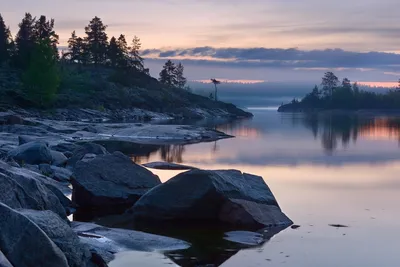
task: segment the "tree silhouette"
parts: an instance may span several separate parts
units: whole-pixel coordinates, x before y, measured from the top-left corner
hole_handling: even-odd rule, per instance
[[[175,75],[176,75],[177,87],[183,89],[185,87],[187,80],[184,76],[184,67],[179,61],[179,63],[176,68]]]
[[[26,93],[34,103],[41,107],[46,107],[53,101],[60,83],[59,75],[57,65],[57,61],[58,59],[54,53],[54,48],[51,40],[48,38],[37,42],[34,46],[29,66],[23,76],[23,81]]]
[[[17,55],[16,56],[16,65],[22,68],[28,68],[30,58],[34,48],[36,39],[35,38],[35,23],[36,19],[32,17],[31,13],[26,13],[22,21],[19,25],[19,30],[16,36],[15,42]]]
[[[221,83],[221,82],[213,78],[212,77],[211,81],[214,85],[215,89],[214,98],[215,101],[219,101],[218,100],[217,92],[218,93],[217,85]]]
[[[338,86],[339,82],[339,80],[337,76],[332,72],[326,72],[323,78],[322,77],[322,81],[321,85],[323,86],[323,91],[325,96],[327,96],[332,97],[333,93],[333,90]]]
[[[53,18],[49,22],[46,17],[42,15],[35,23],[34,30],[35,37],[35,41],[43,41],[50,42],[50,44],[53,48],[54,53],[58,58],[58,51],[57,47],[59,40],[59,36],[55,33],[54,29],[54,25],[55,23]]]
[[[116,42],[118,50],[117,59],[117,63],[118,67],[123,68],[124,68],[128,67],[129,55],[129,48],[126,40],[125,35],[121,34]]]
[[[176,74],[176,68],[174,63],[170,60],[168,60],[163,67],[163,68],[159,75],[159,81],[163,84],[164,84],[168,86],[175,86],[177,85]]]
[[[73,31],[71,35],[71,37],[68,41],[68,46],[69,52],[64,55],[64,57],[69,57],[69,60],[74,63],[82,64],[86,64],[88,60],[87,50],[86,48],[86,44],[83,38],[79,37],[77,37],[75,31]]]
[[[9,60],[11,56],[12,44],[11,34],[9,28],[7,27],[6,26],[2,16],[0,15],[0,64]]]
[[[96,65],[105,64],[107,56],[108,44],[108,40],[107,35],[105,31],[107,27],[101,20],[101,19],[96,16],[96,17],[92,19],[87,27],[85,27],[85,32],[87,36],[85,37],[85,41],[87,44],[86,48],[91,62]]]
[[[141,44],[140,39],[136,36],[135,35],[132,41],[132,46],[131,46],[129,54],[130,54],[130,65],[139,71],[143,71],[145,70],[144,65],[144,61],[142,57],[140,56],[140,52]]]

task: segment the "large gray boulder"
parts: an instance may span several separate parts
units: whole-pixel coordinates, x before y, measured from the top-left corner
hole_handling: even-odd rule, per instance
[[[51,210],[66,220],[67,213],[66,208],[72,206],[72,203],[65,197],[61,191],[60,191],[50,183],[46,184],[35,177],[35,173],[28,170],[13,167],[1,161],[0,162],[0,202],[1,202],[15,209]]]
[[[257,229],[268,227],[289,225],[293,223],[281,210],[272,192],[261,177],[234,170],[209,171],[203,170],[192,170],[180,174],[163,184],[153,189],[143,196],[127,213],[132,215],[133,219],[138,222],[144,221],[157,223],[168,222],[187,224],[197,224],[208,223],[212,225],[220,225],[241,229]]]
[[[0,247],[3,254],[14,267],[30,267],[34,266],[47,267],[69,267],[66,257],[63,253],[54,243],[38,226],[25,216],[22,214],[1,203],[0,204]]]
[[[80,242],[80,241],[77,235],[66,222],[62,220],[59,216],[54,213],[50,211],[21,210],[20,210],[19,212],[24,215],[32,221],[42,229],[47,236],[51,239],[64,254],[67,260],[70,267],[84,267],[93,266],[91,260],[92,256],[88,246]]]
[[[99,156],[89,161],[80,161],[76,164],[72,180],[73,190],[72,199],[75,204],[82,208],[86,208],[98,210],[102,213],[106,214],[123,212],[126,209],[131,206],[143,195],[150,189],[160,184],[160,179],[155,175],[146,169],[136,164],[128,157],[119,152],[116,152],[110,155]]]
[[[126,251],[133,251],[131,250],[148,252],[155,251],[173,251],[186,249],[190,247],[190,244],[184,241],[178,239],[162,236],[136,231],[123,229],[109,228],[91,223],[72,222],[72,230],[77,233],[82,243],[87,244],[94,252],[102,257],[107,263],[114,259],[114,254]]]
[[[11,158],[19,163],[27,164],[31,164],[36,165],[34,164],[51,163],[52,161],[52,157],[51,152],[47,144],[43,142],[36,141],[32,142],[26,143],[8,152],[8,157]]]
[[[73,155],[72,157],[68,159],[68,166],[73,167],[74,167],[77,162],[84,158],[86,154],[105,155],[109,154],[106,149],[102,146],[94,143],[84,143],[79,146],[74,150],[72,151]]]

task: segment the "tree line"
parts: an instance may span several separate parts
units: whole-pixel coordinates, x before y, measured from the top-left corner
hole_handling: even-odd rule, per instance
[[[98,16],[94,17],[85,28],[85,37],[77,36],[76,31],[73,31],[68,41],[68,50],[59,52],[59,37],[54,30],[55,20],[42,15],[38,19],[27,12],[19,25],[17,34],[13,37],[3,18],[0,13],[0,67],[7,66],[18,70],[22,73],[21,80],[24,86],[24,90],[30,99],[42,106],[49,104],[54,98],[60,84],[60,64],[75,64],[83,66],[91,65],[97,68],[101,66],[126,71],[138,71],[150,76],[149,69],[145,67],[143,58],[140,54],[141,44],[140,38],[135,35],[129,45],[125,35],[121,34],[117,37],[113,36],[109,39],[106,31],[107,27]],[[180,62],[177,66],[168,60],[161,72],[159,81],[168,86],[183,88],[186,83],[183,66]]]
[[[372,92],[363,90],[361,91],[357,82],[352,83],[347,77],[340,81],[338,77],[332,72],[326,72],[322,78],[320,86],[315,85],[311,92],[307,94],[304,98],[299,101],[295,98],[290,104],[292,108],[305,109],[396,109],[400,108],[400,80],[397,88],[381,93]]]

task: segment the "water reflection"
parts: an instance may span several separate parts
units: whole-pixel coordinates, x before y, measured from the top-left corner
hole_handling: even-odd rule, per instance
[[[303,125],[311,131],[315,139],[320,139],[322,146],[326,152],[331,153],[338,148],[339,143],[341,143],[343,147],[347,147],[351,141],[356,142],[359,137],[369,138],[392,139],[396,139],[400,140],[400,119],[396,117],[379,117],[365,116],[346,114],[303,114],[300,116],[296,115],[292,115],[294,126],[299,119]]]

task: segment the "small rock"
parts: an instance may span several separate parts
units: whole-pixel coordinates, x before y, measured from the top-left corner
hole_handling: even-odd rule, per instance
[[[301,227],[300,225],[292,225],[291,228],[293,229],[297,229]]]
[[[147,163],[142,165],[148,168],[163,170],[185,170],[196,169],[196,168],[189,166],[172,163],[166,162],[154,162],[150,163]]]
[[[20,163],[27,164],[31,164],[35,165],[36,164],[49,163],[52,161],[52,157],[51,152],[46,143],[42,142],[29,142],[18,147],[8,152],[8,157],[11,158]]]
[[[350,226],[339,224],[329,224],[329,226],[337,228],[347,228]]]
[[[52,165],[60,167],[61,166],[65,166],[66,162],[67,164],[68,158],[62,153],[57,151],[51,150],[50,151],[52,158]]]

